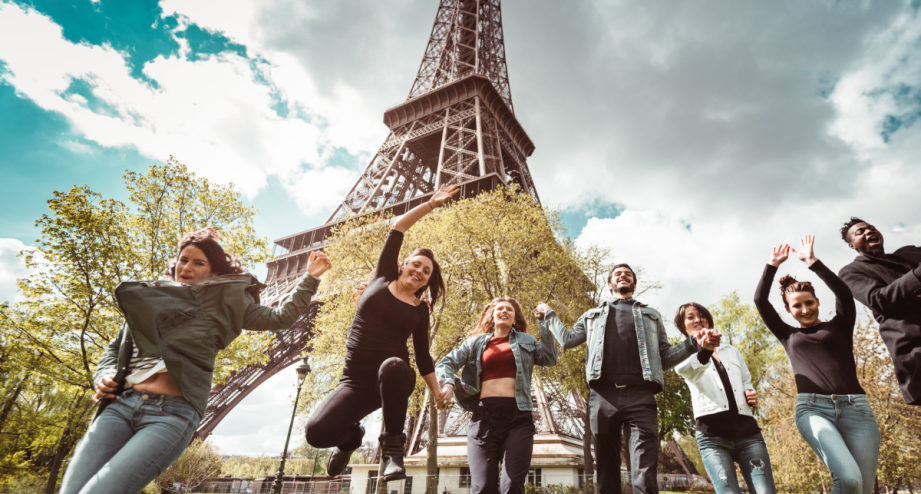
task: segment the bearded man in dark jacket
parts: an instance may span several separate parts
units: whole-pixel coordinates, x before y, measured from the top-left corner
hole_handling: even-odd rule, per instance
[[[839,276],[849,287],[855,298],[872,310],[874,316],[879,325],[880,334],[888,349],[895,367],[896,374],[905,402],[910,405],[921,405],[921,248],[914,246],[904,246],[889,255],[885,253],[882,234],[872,225],[858,218],[852,217],[841,229],[842,237],[849,246],[860,254],[855,260],[841,269]]]

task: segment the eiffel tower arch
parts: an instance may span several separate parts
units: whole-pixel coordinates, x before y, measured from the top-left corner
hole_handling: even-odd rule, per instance
[[[459,197],[468,198],[497,187],[518,184],[524,191],[540,201],[526,161],[536,148],[515,115],[507,70],[500,0],[440,0],[431,34],[418,71],[406,101],[384,112],[383,120],[390,132],[355,183],[323,225],[277,239],[273,251],[275,259],[268,263],[267,288],[262,295],[263,304],[274,306],[285,299],[305,272],[309,253],[323,248],[333,229],[342,222],[355,216],[390,211],[397,216],[428,200],[441,185],[457,184],[461,190]],[[276,332],[276,345],[265,351],[270,360],[265,364],[248,366],[236,371],[226,383],[212,388],[206,413],[196,432],[197,437],[206,438],[227,414],[260,384],[298,360],[308,348],[312,317],[320,306],[316,302],[291,328]]]

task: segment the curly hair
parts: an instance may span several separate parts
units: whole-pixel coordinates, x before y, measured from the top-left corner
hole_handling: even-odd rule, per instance
[[[517,331],[527,333],[529,332],[529,325],[520,304],[515,298],[504,296],[494,299],[486,305],[481,313],[477,326],[468,333],[468,337],[480,334],[493,333],[495,326],[493,316],[496,306],[502,302],[506,302],[512,305],[515,311],[514,323],[512,327]]]
[[[179,241],[177,254],[174,259],[170,261],[163,274],[170,279],[175,280],[176,266],[184,249],[189,246],[195,246],[203,252],[211,265],[211,271],[216,276],[228,274],[236,274],[245,272],[239,259],[224,250],[218,242],[220,235],[218,231],[211,227],[209,227],[188,233]]]
[[[850,228],[857,224],[862,222],[866,223],[865,221],[859,218],[855,217],[851,217],[849,221],[845,222],[840,230],[841,236],[845,243],[849,243],[848,235]]]
[[[806,281],[804,282],[797,281],[794,277],[788,275],[781,278],[779,281],[781,293],[785,307],[789,308],[789,304],[787,300],[787,294],[790,293],[804,292],[812,294],[813,297],[816,297],[815,290],[811,282]]]
[[[693,307],[698,311],[699,315],[705,319],[708,323],[708,329],[714,329],[714,320],[712,315],[707,308],[695,302],[691,302],[681,305],[677,311],[674,320],[675,325],[680,332],[686,336],[688,335],[685,325],[685,320],[687,309]]]

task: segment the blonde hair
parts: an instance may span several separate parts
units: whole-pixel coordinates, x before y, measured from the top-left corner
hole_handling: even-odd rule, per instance
[[[468,333],[468,337],[480,334],[485,334],[494,332],[495,326],[493,315],[496,307],[499,303],[504,302],[509,303],[514,308],[515,312],[513,327],[517,332],[529,333],[529,325],[520,304],[515,298],[504,296],[494,299],[486,305],[481,313],[477,326]]]

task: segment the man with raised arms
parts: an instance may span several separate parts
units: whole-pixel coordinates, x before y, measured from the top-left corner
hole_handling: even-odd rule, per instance
[[[896,374],[905,402],[911,405],[921,405],[921,248],[914,246],[905,246],[888,255],[885,251],[883,235],[872,225],[859,218],[853,217],[841,229],[842,239],[859,254],[854,261],[842,268],[839,273],[840,278],[847,284],[856,299],[872,310],[874,316],[879,325],[880,334],[888,349],[895,367]]]
[[[690,336],[673,348],[668,342],[663,319],[659,312],[634,299],[636,276],[628,264],[619,264],[608,273],[608,286],[614,296],[604,299],[599,306],[583,314],[571,330],[565,327],[555,312],[546,303],[540,303],[534,312],[542,329],[547,326],[558,341],[567,349],[587,342],[586,378],[591,389],[589,404],[590,425],[594,440],[600,492],[604,494],[621,494],[620,470],[622,441],[621,429],[626,428],[629,449],[633,492],[639,494],[658,493],[657,470],[659,447],[656,394],[664,389],[664,371],[673,367],[698,351],[699,345],[712,351],[720,336],[710,330],[702,330],[695,339]]]

